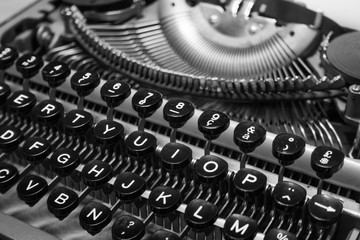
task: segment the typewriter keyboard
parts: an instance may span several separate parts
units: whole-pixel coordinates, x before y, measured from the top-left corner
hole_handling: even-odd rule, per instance
[[[211,110],[201,111],[192,103],[184,99],[165,99],[159,90],[144,88],[134,90],[123,79],[115,79],[105,82],[96,71],[88,70],[73,72],[64,62],[46,62],[34,53],[19,54],[15,48],[4,46],[0,49],[0,67],[2,74],[0,82],[0,186],[1,198],[15,191],[18,199],[30,207],[43,204],[56,221],[66,221],[76,213],[76,222],[91,239],[135,239],[149,238],[154,240],[201,239],[238,239],[291,240],[295,239],[324,240],[335,239],[341,218],[351,218],[351,212],[356,209],[355,201],[346,198],[340,199],[333,192],[323,190],[324,183],[347,187],[350,179],[357,174],[353,161],[345,157],[341,151],[325,146],[314,147],[307,145],[303,138],[289,133],[274,134],[267,132],[260,122],[235,122],[222,112]],[[286,177],[286,169],[301,170],[318,181],[317,188]],[[278,174],[264,171],[248,163],[254,157],[278,164]],[[17,239],[17,231],[8,230],[7,237]],[[218,146],[228,147],[221,154],[215,150]],[[38,239],[52,239],[40,235]],[[201,139],[194,138],[195,132]],[[13,222],[1,215],[9,223]]]

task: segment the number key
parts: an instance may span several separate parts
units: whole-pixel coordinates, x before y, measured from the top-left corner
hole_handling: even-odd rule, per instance
[[[157,109],[161,106],[163,97],[162,94],[154,90],[150,89],[139,89],[134,95],[132,99],[132,106],[134,110],[138,113],[139,117],[144,118],[150,117]]]
[[[116,107],[120,105],[131,93],[131,86],[127,83],[123,81],[119,80],[109,80],[102,86],[101,91],[101,98],[107,103],[108,107]]]
[[[170,126],[174,128],[179,128],[181,127],[193,116],[195,108],[193,104],[190,102],[185,100],[177,99],[170,99],[165,105],[163,111],[163,116],[165,120],[169,122]]]
[[[200,116],[198,120],[198,128],[200,132],[204,134],[204,137],[208,140],[213,140],[215,139],[223,132],[228,128],[230,124],[230,120],[229,116],[221,112],[212,110],[207,110],[209,111],[204,111]]]
[[[77,71],[71,78],[71,87],[77,92],[80,97],[83,97],[89,95],[100,83],[100,76],[97,72],[91,71]]]
[[[36,75],[43,65],[44,64],[42,58],[34,54],[26,54],[22,56],[16,61],[16,67],[18,71],[22,74],[24,78],[30,78]]]

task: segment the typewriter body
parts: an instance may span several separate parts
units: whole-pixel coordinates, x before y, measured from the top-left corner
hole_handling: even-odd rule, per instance
[[[35,0],[28,3],[0,24],[0,239],[164,239],[344,240],[360,239],[360,82],[358,63],[360,58],[360,27],[355,7],[349,9],[355,16],[346,16],[340,4],[317,1],[300,2],[273,0],[105,0]]]

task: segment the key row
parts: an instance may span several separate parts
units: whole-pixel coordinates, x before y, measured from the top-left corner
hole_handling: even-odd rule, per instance
[[[172,99],[163,107],[163,117],[173,129],[170,140],[171,142],[175,141],[176,129],[183,126],[194,115],[194,105],[190,102],[178,99]],[[205,150],[205,155],[209,153],[209,149],[211,141],[222,133],[229,125],[229,119],[225,114],[215,111],[208,111],[198,117],[198,129],[209,142]],[[160,106],[162,102],[162,96],[159,92],[148,89],[141,89],[138,94],[132,98],[132,107],[137,112],[140,119],[139,126],[139,130],[143,130],[145,119],[153,114]],[[101,89],[101,97],[106,103],[109,109],[108,114],[108,120],[112,120],[112,113],[115,107],[120,105],[130,94],[130,87],[124,82],[116,80],[108,81]],[[71,86],[81,98],[92,92],[93,89],[98,86],[100,81],[97,72],[84,71],[72,75],[71,80]],[[51,89],[54,89],[62,84],[69,75],[69,68],[64,63],[58,62],[52,62],[47,64],[42,70],[42,78],[49,83]],[[295,141],[299,144],[297,149],[290,149],[283,153],[283,149],[289,144],[284,143],[274,150],[274,143],[272,147],[273,156],[279,161],[282,166],[286,166],[299,158],[303,159],[303,154],[306,149],[304,141]],[[29,78],[28,71],[22,68],[30,68],[32,75],[41,69],[37,65],[42,66],[40,58],[33,54],[25,54],[18,59],[17,64],[17,68],[25,78]],[[91,117],[83,111],[80,103],[80,108],[71,113],[79,119],[85,118],[80,125],[67,124],[67,130],[75,134],[81,134],[91,125],[92,121]],[[260,145],[265,141],[265,134],[259,134],[258,139],[248,144],[251,146],[241,146],[245,143],[240,143],[238,139],[245,140],[239,136],[234,128],[234,141],[244,155],[251,154]],[[15,49],[8,47],[3,47],[2,51],[4,59],[0,59],[0,62],[4,61],[2,69],[6,69],[15,61],[18,56]],[[49,112],[49,108],[53,108],[59,110],[53,112],[54,120],[64,115],[59,104],[56,102],[43,102],[39,104],[39,108],[42,113]],[[317,175],[332,182],[334,179],[328,179],[332,176],[320,171],[336,172],[343,165],[339,163],[330,170],[324,170],[324,168],[317,168]],[[26,98],[30,100],[24,102],[27,107],[34,105],[34,99],[30,96],[25,96],[21,97],[18,95],[15,99],[22,102],[21,98]],[[244,130],[249,132],[242,133],[245,138],[251,134],[253,128],[250,126]],[[346,168],[346,176],[350,177],[349,170],[353,169],[350,161]],[[308,169],[307,164],[303,163],[296,163],[295,168],[301,165],[301,169]],[[280,181],[285,168],[281,168],[279,179]],[[339,182],[339,177],[337,174],[335,182]],[[18,113],[23,113],[28,112],[19,110]],[[291,160],[292,156],[296,156],[294,160]],[[288,139],[297,139],[290,136]],[[50,100],[52,95],[50,89]],[[45,116],[38,118],[42,120]],[[73,121],[76,119],[68,117]],[[263,131],[258,127],[260,133]],[[49,124],[54,124],[50,120]]]

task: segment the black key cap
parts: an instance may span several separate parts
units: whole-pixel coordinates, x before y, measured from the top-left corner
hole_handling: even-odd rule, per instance
[[[121,172],[117,177],[114,183],[114,190],[116,194],[117,198],[125,202],[130,202],[137,198],[141,196],[142,194],[146,189],[146,183],[145,179],[134,173],[130,172]]]
[[[65,132],[69,133],[71,135],[76,135],[74,136],[83,135],[92,127],[93,123],[93,116],[89,113],[85,111],[77,109],[74,109],[67,113],[64,118],[63,125],[64,123]]]
[[[101,146],[108,148],[111,148],[118,144],[121,139],[123,139],[124,135],[124,127],[119,123],[115,121],[103,120],[96,124],[93,130],[93,136],[95,140],[95,142]]]
[[[112,214],[110,209],[106,206],[100,203],[96,202],[90,202],[82,209],[79,215],[80,225],[88,232],[92,235],[96,235],[98,233],[106,226],[111,222]]]
[[[252,169],[246,168],[242,169],[240,169],[236,174],[233,180],[234,185],[237,195],[246,200],[250,200],[262,194],[266,187],[267,181],[267,177],[262,173],[258,171]]]
[[[23,178],[20,181],[17,186],[17,192],[19,199],[20,199],[30,206],[32,206],[35,204],[47,193],[48,189],[48,185],[45,179],[36,175],[28,175]]]
[[[79,204],[79,200],[78,196],[74,191],[64,187],[57,187],[53,189],[53,190],[49,195],[47,201],[48,210],[56,217],[61,220],[67,217]]]
[[[170,123],[168,124],[173,128],[179,128],[183,126],[194,114],[195,107],[194,107],[193,103],[190,102],[185,100],[179,99],[170,99],[165,105],[163,109],[163,118]]]
[[[164,186],[159,186],[155,188],[150,192],[149,199],[148,199],[150,206],[151,210],[156,214],[161,216],[165,216],[173,212],[180,206],[181,202],[181,194],[179,190],[170,187]]]
[[[259,124],[252,122],[240,122],[236,127],[234,131],[233,142],[239,147],[240,151],[244,153],[248,153],[252,152],[265,141],[266,135],[266,131],[264,127]]]
[[[68,65],[62,62],[60,62],[54,61],[56,62],[51,62],[46,65],[42,70],[42,74],[43,80],[47,82],[50,87],[53,88],[59,87],[62,83],[64,83],[66,79],[70,74],[71,73],[70,69]]]
[[[302,207],[305,201],[306,195],[306,191],[304,188],[297,184],[292,182],[279,182],[275,187],[273,193],[273,199],[274,197],[276,207],[280,210],[286,213],[294,213],[301,207]]]
[[[64,118],[64,108],[62,104],[56,101],[52,100],[44,100],[35,106],[33,110],[33,115],[35,120],[42,124],[44,124],[48,126],[52,126],[58,123],[63,116]]]
[[[125,146],[126,144],[128,154],[132,157],[137,158],[143,158],[148,156],[154,152],[156,148],[157,144],[157,139],[152,134],[142,131],[133,131],[125,140]]]
[[[67,148],[62,148],[60,149],[55,151],[51,157],[50,156],[49,162],[51,169],[61,177],[65,177],[73,173],[74,170],[79,166],[80,162],[80,158],[78,153],[71,149]]]
[[[21,130],[15,127],[11,126],[4,126],[0,128],[0,149],[4,152],[11,152],[15,150],[23,139],[23,134]]]
[[[157,91],[150,89],[139,89],[134,95],[132,99],[132,105],[133,109],[137,112],[140,118],[145,118],[149,117],[161,106],[163,97],[162,94]]]
[[[17,49],[10,46],[1,46],[0,49],[0,69],[3,70],[7,69],[8,68],[13,65],[13,64],[18,57],[18,53]]]
[[[96,160],[86,164],[82,170],[81,175],[84,183],[92,189],[96,189],[95,190],[100,188],[110,180],[113,176],[113,170],[111,166],[107,163]]]
[[[162,164],[163,168],[167,171],[171,172],[177,172],[181,171],[191,162],[192,158],[192,149],[187,146],[183,144],[172,142],[174,143],[169,143],[164,146],[161,151],[160,156],[161,154]]]
[[[201,199],[193,199],[187,206],[185,210],[185,218],[187,223],[190,227],[194,229],[199,230],[205,229],[211,227],[212,225],[216,220],[218,216],[218,208],[214,205],[211,203]]]
[[[31,112],[31,111],[35,106],[37,101],[35,95],[28,91],[17,91],[12,94],[7,100],[7,106],[9,110],[17,114],[22,116],[26,115]]]
[[[246,216],[245,216],[238,214],[233,214],[227,218],[224,225],[223,232],[224,230],[224,235],[226,240],[250,240],[254,239],[258,229],[258,225],[256,221]]]
[[[287,231],[280,229],[274,229],[276,228],[269,230],[265,235],[264,240],[297,240],[296,236],[293,234]]]
[[[16,167],[6,163],[0,163],[0,193],[4,193],[9,189],[18,181],[19,177],[19,173]]]
[[[84,97],[90,94],[100,83],[100,76],[97,72],[91,71],[77,71],[71,78],[71,87],[77,92],[78,96],[83,97]]]
[[[46,159],[46,158],[51,152],[52,151],[50,143],[45,139],[38,137],[31,137],[26,140],[21,148],[22,153],[25,159],[29,162],[33,164],[36,164],[41,162]]]
[[[197,161],[196,161],[194,169],[196,174],[196,178],[199,182],[212,185],[214,184],[218,184],[220,180],[221,180],[227,175],[228,171],[228,163],[224,160],[216,156],[210,155],[204,155]]]
[[[0,82],[0,106],[4,104],[5,102],[6,104],[7,99],[10,95],[11,94],[11,90],[9,86],[7,84],[3,83]]]
[[[333,224],[338,221],[341,215],[343,207],[342,203],[339,200],[327,195],[321,195],[314,195],[308,203],[308,208],[311,219],[312,222],[319,226],[323,226],[327,227],[332,225]]]
[[[114,223],[112,227],[112,236],[113,240],[139,240],[144,236],[145,232],[145,226],[143,222],[133,216],[129,215],[121,215],[123,216],[118,217]]]
[[[23,56],[19,57],[17,61],[16,62],[16,69],[22,74],[23,78],[27,78],[25,79],[31,78],[37,74],[42,67],[43,67],[44,63],[41,57],[34,54],[28,53],[30,54],[24,54]]]
[[[200,132],[204,134],[204,137],[208,140],[213,140],[219,137],[221,133],[225,131],[229,126],[230,122],[230,117],[225,114],[221,112],[212,110],[208,110],[203,112],[198,119],[198,128]]]
[[[302,156],[305,150],[305,141],[300,137],[296,135],[287,133],[281,133],[277,135],[273,141],[272,148],[272,153],[274,157],[276,157],[281,165],[286,166],[293,164],[295,160]]]
[[[176,233],[168,231],[161,229],[159,230],[158,230],[151,235],[150,240],[181,240],[179,236]]]
[[[324,146],[318,146],[320,147],[316,147],[312,153],[311,158],[311,166],[320,178],[329,178],[335,173],[339,171],[342,167],[344,163],[345,156],[343,152],[339,150],[330,147]]]
[[[108,107],[110,107],[114,108],[120,105],[126,98],[130,96],[131,92],[131,86],[127,83],[123,81],[119,80],[109,80],[102,86],[101,91],[101,98],[106,102]]]

